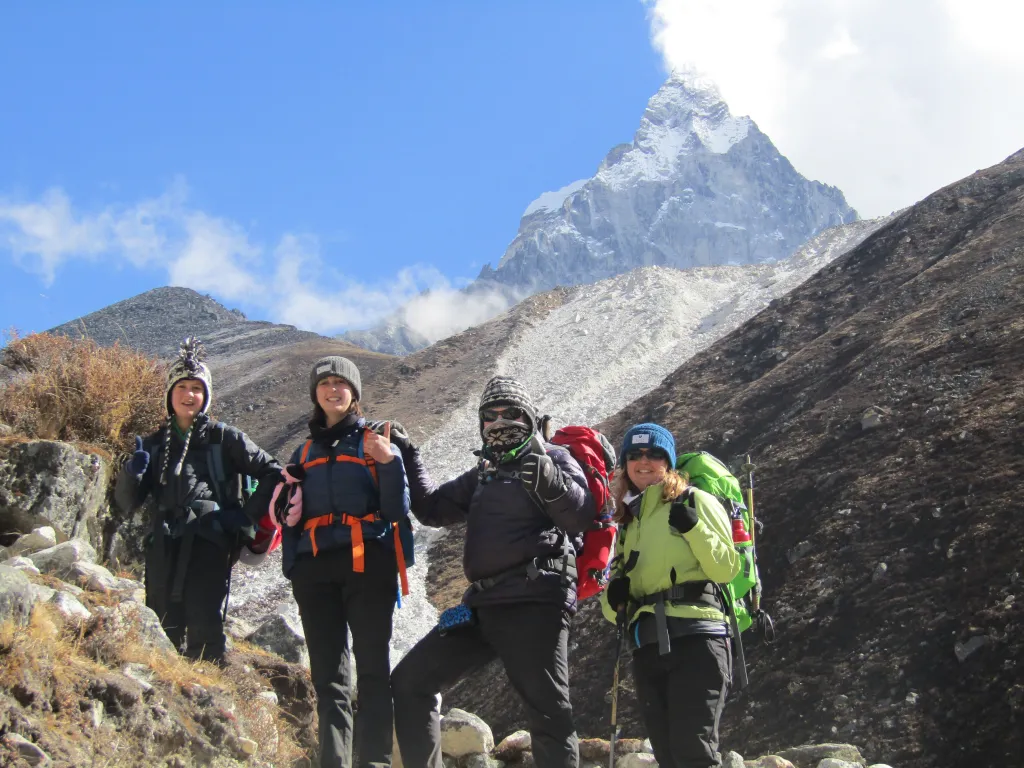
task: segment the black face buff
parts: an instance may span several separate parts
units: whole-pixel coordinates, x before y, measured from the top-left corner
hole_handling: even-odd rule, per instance
[[[486,425],[483,430],[483,437],[485,445],[497,452],[505,452],[522,444],[530,437],[531,431],[529,425],[513,420],[500,419]]]

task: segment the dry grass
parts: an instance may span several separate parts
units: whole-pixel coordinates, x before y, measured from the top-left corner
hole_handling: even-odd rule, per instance
[[[78,443],[94,452],[122,453],[130,449],[136,434],[147,434],[155,429],[163,416],[163,377],[156,360],[115,343],[112,347],[102,347],[88,339],[75,339],[43,333],[21,337],[10,331],[0,355],[0,362],[13,372],[0,385],[0,419],[20,434],[31,438],[59,440]]]
[[[136,706],[107,715],[103,729],[95,729],[90,722],[90,710],[82,704],[115,679],[130,685],[119,673],[124,664],[138,663],[149,669],[158,700],[189,736],[201,740],[212,716],[239,723],[242,733],[258,743],[258,753],[250,765],[291,765],[305,755],[296,742],[295,730],[279,709],[257,695],[268,685],[258,674],[235,663],[225,669],[206,662],[192,662],[176,654],[155,650],[142,644],[134,624],[125,631],[111,631],[101,623],[68,623],[52,605],[39,603],[34,608],[28,626],[19,627],[9,621],[0,625],[0,690],[6,691],[36,725],[42,746],[60,744],[78,753],[80,758],[89,753],[91,765],[138,765],[139,757],[150,754],[154,746],[144,742],[153,725],[146,723],[147,706],[141,698]],[[215,694],[217,704],[203,703],[200,692]],[[193,764],[186,747],[182,757],[181,765]],[[235,764],[228,755],[222,756],[227,764]],[[95,608],[97,601],[85,600]]]

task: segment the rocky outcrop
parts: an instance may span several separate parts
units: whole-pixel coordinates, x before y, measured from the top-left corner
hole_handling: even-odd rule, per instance
[[[154,613],[141,603],[141,583],[104,573],[87,559],[91,552],[68,546],[77,540],[33,553],[32,546],[46,539],[44,531],[20,547],[30,557],[46,554],[47,574],[0,564],[0,699],[0,764],[16,766],[141,765],[167,766],[286,766],[314,749],[313,692],[306,671],[263,653],[232,652],[226,670],[184,660],[173,648]],[[57,574],[73,579],[78,567],[81,586],[60,579]]]
[[[0,442],[0,535],[24,534],[43,526],[51,526],[60,540],[78,539],[102,551],[103,522],[108,512],[107,492],[110,484],[110,465],[108,460],[95,453],[88,453],[64,442],[37,440],[22,442],[12,441]]]

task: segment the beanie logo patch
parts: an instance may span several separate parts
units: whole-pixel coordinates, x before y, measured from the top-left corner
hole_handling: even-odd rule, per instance
[[[650,435],[641,433],[639,434],[634,434],[632,437],[632,444],[650,444]]]
[[[327,372],[333,371],[333,363],[326,363],[318,366],[316,371],[317,375]]]

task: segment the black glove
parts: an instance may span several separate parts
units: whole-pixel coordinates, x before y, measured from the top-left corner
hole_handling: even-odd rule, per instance
[[[150,460],[150,455],[143,447],[143,439],[139,436],[135,436],[135,449],[127,464],[128,471],[136,476],[141,475],[145,472],[148,467]]]
[[[684,534],[690,531],[696,526],[698,519],[695,507],[690,506],[689,502],[690,498],[688,493],[685,496],[677,498],[671,505],[669,513],[669,525],[679,533]]]
[[[235,533],[245,527],[253,525],[252,521],[246,513],[239,507],[231,507],[226,509],[222,509],[219,514],[219,520],[224,531],[228,533]]]
[[[610,582],[606,588],[607,599],[610,607],[617,613],[626,608],[630,597],[630,579],[627,577],[616,577]]]
[[[548,455],[544,454],[531,453],[523,459],[520,470],[520,477],[528,489],[536,493],[539,498],[547,502],[553,501],[559,498],[567,492],[567,488],[563,474]]]
[[[415,448],[407,432],[402,424],[396,421],[391,421],[391,443],[397,446],[404,456],[406,451]],[[367,422],[367,428],[378,434],[383,434],[384,426],[388,421],[379,420],[375,421]]]

